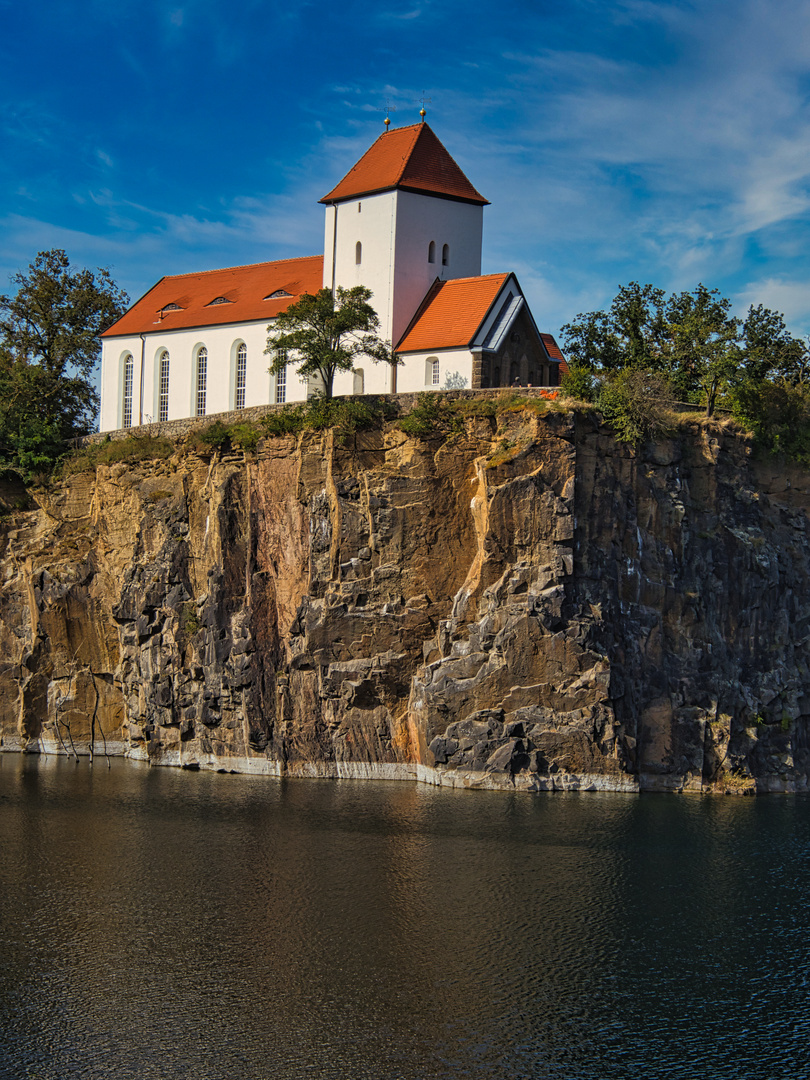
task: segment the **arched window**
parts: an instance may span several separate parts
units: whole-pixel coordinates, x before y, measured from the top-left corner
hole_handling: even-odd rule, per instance
[[[276,373],[276,389],[275,400],[277,404],[283,404],[286,400],[286,377],[287,373],[286,364]]]
[[[434,387],[439,385],[439,358],[435,357],[428,357],[425,362],[425,385]]]
[[[206,346],[201,346],[197,352],[196,375],[196,416],[204,416],[206,412],[207,367],[208,352]]]
[[[124,360],[123,381],[122,420],[122,427],[127,428],[132,425],[132,405],[134,362],[131,354],[127,354]]]
[[[436,262],[436,245],[435,241],[431,240],[429,244],[428,253],[428,262],[432,264]]]
[[[355,255],[355,259],[356,265],[360,265],[362,261],[362,245],[360,241],[357,241],[356,246]]]
[[[364,368],[358,368],[354,370],[353,377],[353,395],[364,395]]]
[[[169,402],[169,391],[170,359],[169,352],[164,350],[160,356],[159,365],[159,397],[158,420],[163,422],[168,420]]]
[[[449,245],[444,243],[442,250],[442,265],[445,266],[449,265]]]
[[[235,390],[234,403],[236,409],[243,409],[245,404],[246,365],[247,361],[247,348],[245,343],[241,343],[238,348],[236,358],[235,381]]]

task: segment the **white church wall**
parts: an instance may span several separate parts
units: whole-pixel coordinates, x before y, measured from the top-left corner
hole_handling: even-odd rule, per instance
[[[324,286],[331,289],[333,285],[333,255],[334,251],[334,285],[346,288],[363,285],[372,291],[371,303],[380,318],[380,336],[389,341],[391,334],[394,229],[396,213],[397,192],[386,192],[379,194],[346,201],[326,208],[324,259]],[[358,242],[361,246],[359,263],[357,248]]]
[[[468,349],[457,349],[453,350],[434,350],[429,352],[409,353],[403,357],[404,363],[398,367],[397,386],[398,392],[419,392],[445,389],[448,374],[466,380],[463,386],[455,387],[470,389],[472,384],[472,356]],[[437,366],[437,377],[433,376]]]
[[[453,200],[399,191],[396,209],[396,241],[394,265],[395,298],[393,306],[392,327],[394,343],[401,339],[434,279],[451,279],[481,275],[483,207]],[[430,243],[435,243],[435,262],[429,262]],[[443,265],[442,254],[446,245],[449,260]]]
[[[160,362],[164,351],[169,353],[168,420],[195,415],[197,410],[197,355],[201,346],[208,350],[205,404],[205,415],[235,409],[236,353],[241,342],[247,346],[245,389],[245,407],[276,402],[276,379],[268,370],[272,358],[264,352],[267,339],[267,322],[263,322],[162,331],[144,335],[143,369],[141,373],[141,338],[137,336],[104,339],[102,359],[100,431],[115,430],[123,425],[123,362],[126,354],[131,353],[134,360],[132,414],[132,424],[154,422],[160,419]],[[306,382],[298,377],[294,367],[289,366],[286,379],[286,401],[304,401],[307,395]],[[143,385],[143,407],[141,412],[140,391]]]
[[[326,208],[324,256],[324,286],[332,289],[334,253],[334,284],[348,288],[363,284],[372,291],[372,304],[380,319],[380,337],[395,344],[402,336],[430,286],[437,277],[446,279],[480,275],[484,207],[453,200],[401,191],[393,191],[346,201]],[[434,262],[428,261],[431,241],[435,246]],[[442,261],[445,247],[448,252],[447,264]],[[361,248],[358,262],[358,242]]]

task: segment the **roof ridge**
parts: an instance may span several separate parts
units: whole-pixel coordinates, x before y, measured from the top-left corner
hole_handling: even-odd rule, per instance
[[[473,275],[461,278],[457,278],[443,279],[446,284],[462,283],[472,281],[479,281],[498,278],[503,278],[504,280],[510,276],[513,272],[500,272],[483,275]]]
[[[323,259],[322,255],[312,255],[310,256],[298,256],[275,260],[267,260],[260,262],[248,264],[238,264],[234,266],[216,268],[207,270],[197,271],[190,271],[183,273],[171,275],[164,275],[161,280],[167,280],[177,278],[195,276],[200,276],[219,273],[231,270],[236,270],[247,269],[253,267],[276,265],[280,263],[298,262],[315,259]]]

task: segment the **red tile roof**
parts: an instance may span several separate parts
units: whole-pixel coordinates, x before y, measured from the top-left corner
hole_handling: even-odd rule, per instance
[[[388,190],[399,189],[436,194],[458,200],[487,205],[488,201],[476,190],[429,126],[425,122],[384,132],[336,187],[319,201],[323,203],[333,203],[346,199]]]
[[[548,354],[552,359],[560,360],[559,372],[561,378],[563,374],[568,373],[568,366],[562,353],[553,335],[546,333],[539,333]]]
[[[323,286],[323,257],[318,255],[195,273],[163,277],[114,324],[101,336],[111,337],[185,328],[213,326],[223,324],[269,320],[284,310],[303,292],[314,293]],[[291,294],[277,299],[264,299],[278,290]],[[220,296],[231,302],[213,304]]]
[[[444,281],[436,281],[429,291],[397,347],[397,351],[409,352],[449,348],[463,348],[469,346],[510,274],[505,273]]]

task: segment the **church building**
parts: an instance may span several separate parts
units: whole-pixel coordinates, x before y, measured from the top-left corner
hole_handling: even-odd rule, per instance
[[[353,371],[335,374],[334,395],[437,390],[447,386],[482,388],[514,385],[557,386],[563,358],[551,334],[539,333],[514,273],[481,275],[483,209],[488,201],[477,191],[423,118],[422,123],[385,131],[342,180],[321,200],[326,210],[324,254],[163,278],[103,334],[100,431],[152,422],[213,414],[260,404],[303,401],[320,387],[298,377],[293,360],[278,376],[269,373],[270,358],[265,351],[274,318],[305,293],[362,285],[372,290],[371,303],[380,318],[379,336],[390,342],[403,361],[398,367],[369,361]]]

